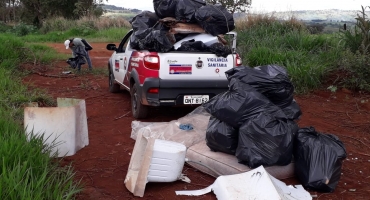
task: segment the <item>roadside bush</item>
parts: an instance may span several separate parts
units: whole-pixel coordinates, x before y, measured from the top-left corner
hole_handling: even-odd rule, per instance
[[[32,25],[27,25],[23,23],[20,23],[14,26],[13,27],[13,28],[8,30],[8,32],[12,33],[18,36],[23,36],[33,33],[37,32],[37,27],[36,27]]]
[[[353,29],[345,30],[340,30],[340,37],[341,39],[344,43],[346,47],[350,49],[352,53],[356,53],[358,51],[362,54],[366,54],[370,53],[370,22],[369,18],[366,13],[366,8],[370,8],[370,6],[363,7],[362,5],[362,9],[357,15],[355,27]]]
[[[340,30],[339,38],[348,50],[347,50],[342,58],[341,62],[342,70],[344,70],[347,75],[340,83],[345,87],[352,89],[370,91],[370,20],[365,12],[367,8],[370,8],[370,6],[362,7],[362,8],[357,15],[356,22],[355,26],[351,29],[347,30]]]
[[[353,53],[349,50],[347,50],[344,55],[341,61],[342,70],[346,73],[346,76],[338,83],[341,85],[345,87],[350,89],[357,90],[370,91],[370,55],[368,54],[363,54],[358,51],[355,53]]]
[[[0,22],[0,33],[2,33],[6,32],[12,28],[12,27],[2,22]]]
[[[40,30],[41,33],[47,33],[57,31],[67,31],[72,29],[74,33],[84,34],[85,35],[89,34],[93,32],[99,31],[111,28],[130,28],[131,26],[129,22],[123,18],[113,18],[103,17],[97,18],[85,17],[78,20],[68,20],[59,16],[58,18],[54,18],[46,20]]]
[[[271,64],[276,64],[287,68],[291,80],[295,87],[297,93],[302,93],[307,92],[320,86],[323,79],[329,72],[337,67],[340,60],[341,54],[343,47],[338,44],[337,38],[326,35],[312,35],[304,24],[293,18],[286,21],[278,21],[273,17],[264,15],[262,16],[249,16],[246,20],[237,22],[238,40],[238,51],[243,59],[243,63],[252,67]]]

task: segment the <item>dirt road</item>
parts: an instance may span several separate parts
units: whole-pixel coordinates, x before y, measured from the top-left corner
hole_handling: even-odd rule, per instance
[[[184,167],[183,173],[187,174],[193,183],[176,182],[172,183],[148,183],[144,198],[136,198],[124,187],[124,180],[135,141],[130,138],[132,117],[130,103],[130,97],[128,92],[123,91],[117,94],[108,93],[108,75],[83,73],[69,78],[57,78],[52,75],[59,75],[63,71],[68,70],[68,65],[63,61],[59,61],[47,66],[42,67],[42,74],[32,74],[24,78],[24,83],[47,90],[50,95],[54,97],[82,98],[86,100],[90,144],[75,155],[64,159],[65,164],[71,163],[77,173],[77,179],[81,179],[86,189],[76,198],[80,200],[117,199],[201,199],[205,200],[216,199],[215,195],[211,193],[200,197],[175,196],[175,190],[194,189],[199,189],[209,186],[215,179],[188,166]],[[301,107],[303,115],[299,123],[300,127],[313,126],[319,131],[336,134],[345,143],[348,155],[342,169],[342,177],[334,193],[323,194],[310,191],[311,194],[316,194],[321,199],[367,199],[370,194],[370,107],[369,96],[342,90],[334,93],[324,89],[305,96],[296,96],[297,101]],[[175,120],[189,113],[193,109],[179,108],[153,110],[146,121],[159,122]],[[107,62],[112,52],[105,50],[105,43],[92,43],[94,48],[90,54],[94,67],[106,69]],[[56,49],[61,53],[70,54],[70,51],[65,49],[63,44],[47,44]],[[283,181],[288,184],[300,184],[296,179],[292,178]],[[84,70],[88,66],[83,66]]]

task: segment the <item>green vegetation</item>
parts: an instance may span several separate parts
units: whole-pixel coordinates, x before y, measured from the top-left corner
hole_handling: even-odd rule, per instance
[[[43,92],[39,90],[29,90],[21,81],[17,67],[21,63],[33,60],[43,63],[59,58],[50,48],[35,44],[24,45],[21,39],[7,35],[0,35],[0,52],[0,91],[0,156],[0,199],[14,200],[23,199],[72,199],[76,193],[80,192],[79,183],[75,183],[73,179],[74,175],[73,171],[70,166],[61,167],[58,162],[53,156],[49,157],[51,146],[44,145],[41,137],[26,136],[24,131],[20,125],[23,118],[23,106],[30,102],[37,102],[46,105],[51,105],[55,102]],[[30,51],[34,52],[31,55]]]
[[[272,17],[260,15],[252,18],[248,18],[248,21],[240,21],[238,24],[238,41],[244,64],[254,67],[262,65],[275,64],[286,67],[297,92],[307,92],[320,86],[323,79],[328,73],[337,67],[341,57],[341,53],[344,49],[339,45],[335,37],[328,35],[316,35],[310,34],[305,25],[293,19],[281,22]]]
[[[362,9],[357,15],[356,21],[356,25],[352,29],[340,31],[340,37],[341,41],[347,49],[343,57],[341,65],[342,66],[341,70],[344,71],[346,78],[341,81],[341,84],[351,89],[358,89],[368,91],[370,91],[370,20],[366,12],[367,7],[370,9],[370,5],[366,7],[362,7]]]

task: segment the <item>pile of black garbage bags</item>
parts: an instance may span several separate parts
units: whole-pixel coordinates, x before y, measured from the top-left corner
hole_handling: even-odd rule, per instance
[[[161,52],[167,52],[173,50],[173,44],[187,36],[186,34],[173,34],[169,33],[170,28],[158,20],[169,17],[175,18],[178,22],[198,24],[208,33],[214,36],[227,33],[233,30],[235,27],[233,15],[227,11],[228,10],[220,5],[207,5],[205,1],[201,0],[153,0],[153,4],[155,13],[148,11],[144,11],[133,18],[130,22],[134,31],[130,41],[131,47],[138,50],[145,50]]]
[[[206,134],[207,146],[212,150],[235,155],[240,163],[245,164],[251,168],[255,168],[261,165],[266,167],[276,165],[284,166],[290,164],[294,159],[295,165],[295,172],[304,187],[324,192],[333,192],[340,178],[342,161],[347,155],[343,144],[335,135],[318,133],[313,127],[299,128],[296,122],[302,114],[299,106],[293,98],[294,88],[284,67],[276,65],[254,67],[242,66],[233,68],[225,72],[229,83],[229,90],[214,97],[202,105],[211,115]]]

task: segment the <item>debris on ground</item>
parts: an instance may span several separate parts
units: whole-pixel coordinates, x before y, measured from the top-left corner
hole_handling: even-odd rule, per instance
[[[301,185],[289,186],[270,175],[261,165],[260,167],[245,173],[233,175],[223,176],[218,177],[214,183],[206,188],[200,190],[186,191],[176,191],[176,195],[198,196],[203,195],[212,191],[214,192],[218,200],[243,199],[252,199],[287,200],[297,199],[304,200],[311,200],[312,198],[309,192],[306,191]]]

